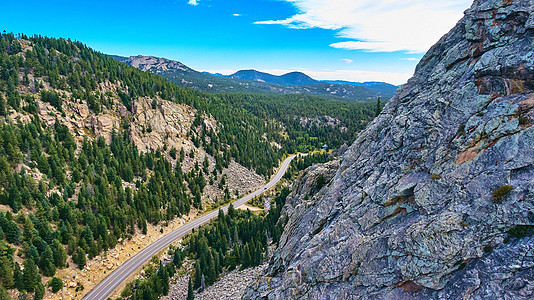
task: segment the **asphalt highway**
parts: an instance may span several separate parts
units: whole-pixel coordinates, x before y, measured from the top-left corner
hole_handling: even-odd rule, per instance
[[[89,293],[85,295],[84,300],[104,300],[124,281],[138,269],[159,252],[168,246],[173,242],[188,234],[191,230],[209,222],[213,218],[218,217],[218,209],[210,212],[187,223],[170,233],[162,237],[142,250],[123,264],[108,276],[93,289]],[[274,177],[266,184],[259,189],[231,203],[237,208],[248,201],[270,189],[277,184],[285,173],[291,162],[296,156],[294,155],[285,159]],[[221,208],[226,213],[230,204]]]

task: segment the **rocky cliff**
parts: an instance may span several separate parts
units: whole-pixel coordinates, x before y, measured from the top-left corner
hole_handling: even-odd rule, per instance
[[[131,56],[127,58],[122,59],[121,61],[127,64],[142,70],[143,71],[147,71],[158,74],[164,72],[173,71],[182,73],[193,73],[197,72],[177,61],[151,56],[145,56],[139,55],[137,56]]]
[[[534,2],[525,0],[477,0],[455,27],[428,51],[417,67],[414,77],[398,91],[379,116],[357,139],[343,157],[334,177],[320,190],[316,189],[317,167],[296,186],[288,201],[290,215],[278,248],[264,277],[247,290],[246,298],[290,299],[330,299],[353,298],[371,299],[428,298],[476,299],[497,298],[533,298],[534,291],[534,199]],[[333,164],[323,167],[327,178]]]

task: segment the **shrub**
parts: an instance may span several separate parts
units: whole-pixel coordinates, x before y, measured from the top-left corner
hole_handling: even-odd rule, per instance
[[[493,251],[493,247],[489,245],[487,245],[483,247],[483,250],[485,253],[489,253]]]
[[[62,280],[56,277],[54,277],[49,281],[48,285],[52,288],[52,292],[55,293],[56,293],[63,288],[63,284]]]
[[[527,118],[523,116],[519,116],[518,119],[520,127],[521,126],[526,126],[530,124],[530,120]]]
[[[458,136],[462,136],[465,135],[465,126],[464,124],[460,124],[458,130],[457,129],[457,134]]]
[[[534,232],[534,226],[530,225],[516,225],[507,231],[507,232],[511,237],[518,238],[518,239],[527,236],[532,235]]]
[[[509,185],[503,185],[493,191],[492,199],[495,201],[503,200],[514,188],[513,186]]]
[[[326,181],[323,174],[320,174],[317,179],[317,189],[319,190],[325,185]]]

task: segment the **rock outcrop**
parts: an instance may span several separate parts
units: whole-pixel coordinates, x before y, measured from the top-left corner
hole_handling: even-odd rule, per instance
[[[145,56],[139,55],[137,56],[131,56],[124,61],[123,62],[132,66],[140,69],[146,71],[157,73],[167,72],[172,70],[175,71],[188,73],[189,72],[196,72],[180,62],[158,57],[150,56]]]
[[[534,47],[534,2],[525,0],[477,0],[455,27],[428,51],[417,67],[413,78],[401,88],[376,119],[357,139],[343,157],[335,175],[321,190],[310,196],[295,190],[288,201],[291,205],[291,213],[278,248],[270,262],[265,278],[247,289],[245,298],[289,299],[360,299],[415,299],[442,298],[447,299],[534,298],[534,239],[530,236],[534,230]]]

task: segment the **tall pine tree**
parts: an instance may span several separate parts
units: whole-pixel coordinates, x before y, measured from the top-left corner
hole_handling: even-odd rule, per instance
[[[189,277],[188,283],[188,287],[187,300],[193,300],[194,298],[193,286],[191,281],[191,277]]]
[[[34,262],[31,258],[24,260],[23,280],[24,290],[28,291],[29,292],[33,292],[36,286],[40,279],[40,276],[37,270],[37,267]]]
[[[6,100],[3,95],[4,94],[0,93],[0,116],[6,116],[7,114],[7,104]]]

